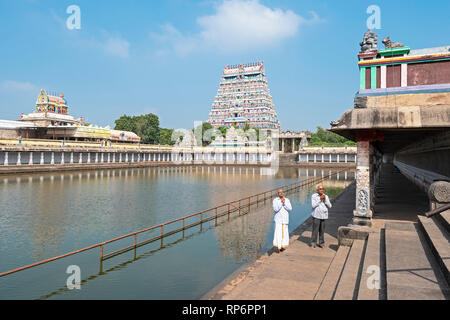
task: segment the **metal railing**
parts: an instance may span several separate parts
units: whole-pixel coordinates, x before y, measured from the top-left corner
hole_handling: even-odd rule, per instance
[[[445,205],[444,205],[426,213],[425,214],[426,217],[430,218],[435,215],[439,214],[447,210],[450,210],[450,203]]]
[[[201,211],[167,222],[144,229],[131,233],[81,249],[28,265],[11,270],[6,272],[0,273],[0,277],[8,275],[44,264],[93,249],[100,248],[100,260],[101,262],[107,259],[133,249],[161,239],[161,248],[163,245],[163,238],[182,231],[184,236],[184,230],[200,225],[201,230],[204,222],[215,220],[225,216],[238,211],[241,216],[241,209],[248,208],[253,204],[271,199],[276,195],[278,190],[281,189],[287,194],[290,192],[297,190],[301,187],[319,182],[345,171],[345,169],[325,176],[317,178],[312,178],[297,182],[244,198],[226,203],[216,207]],[[105,254],[104,247],[109,244],[113,243],[126,238],[133,238],[133,243],[125,247]],[[138,242],[138,235],[152,230],[159,231],[157,236]],[[178,223],[182,225],[169,231],[167,227]],[[191,218],[199,218],[195,222],[187,223]]]

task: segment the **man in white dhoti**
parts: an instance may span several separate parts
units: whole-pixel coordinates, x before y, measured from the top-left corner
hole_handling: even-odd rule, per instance
[[[274,246],[277,247],[277,252],[279,253],[285,250],[285,249],[289,244],[289,233],[288,229],[289,219],[289,213],[292,209],[289,199],[285,198],[283,190],[279,189],[278,192],[278,197],[273,200],[274,219],[275,223],[275,229],[273,243]]]

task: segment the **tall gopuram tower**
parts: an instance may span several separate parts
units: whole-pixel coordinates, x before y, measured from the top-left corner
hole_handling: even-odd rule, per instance
[[[245,64],[229,66],[224,68],[218,91],[211,109],[208,122],[214,127],[230,127],[243,128],[247,123],[253,128],[279,130],[280,126],[272,101],[264,68],[264,62]]]

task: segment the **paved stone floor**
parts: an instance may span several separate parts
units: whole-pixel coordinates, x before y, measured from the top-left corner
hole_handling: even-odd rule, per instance
[[[292,232],[289,246],[286,251],[279,254],[272,250],[263,256],[250,266],[234,274],[231,278],[224,281],[225,285],[220,286],[205,296],[204,299],[269,300],[313,300],[338,249],[337,231],[339,226],[346,225],[351,222],[355,201],[355,185],[352,184],[340,194],[333,204],[333,208],[329,211],[329,219],[326,224],[325,233],[326,249],[313,249],[308,246],[311,235],[311,219],[307,220],[304,224]]]

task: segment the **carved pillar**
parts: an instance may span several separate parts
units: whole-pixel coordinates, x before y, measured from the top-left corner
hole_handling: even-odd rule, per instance
[[[357,157],[356,180],[356,208],[354,211],[354,223],[366,219],[372,219],[372,212],[370,208],[371,201],[370,196],[371,196],[370,165],[371,156],[370,153],[370,142],[366,140],[362,141],[357,141]]]

